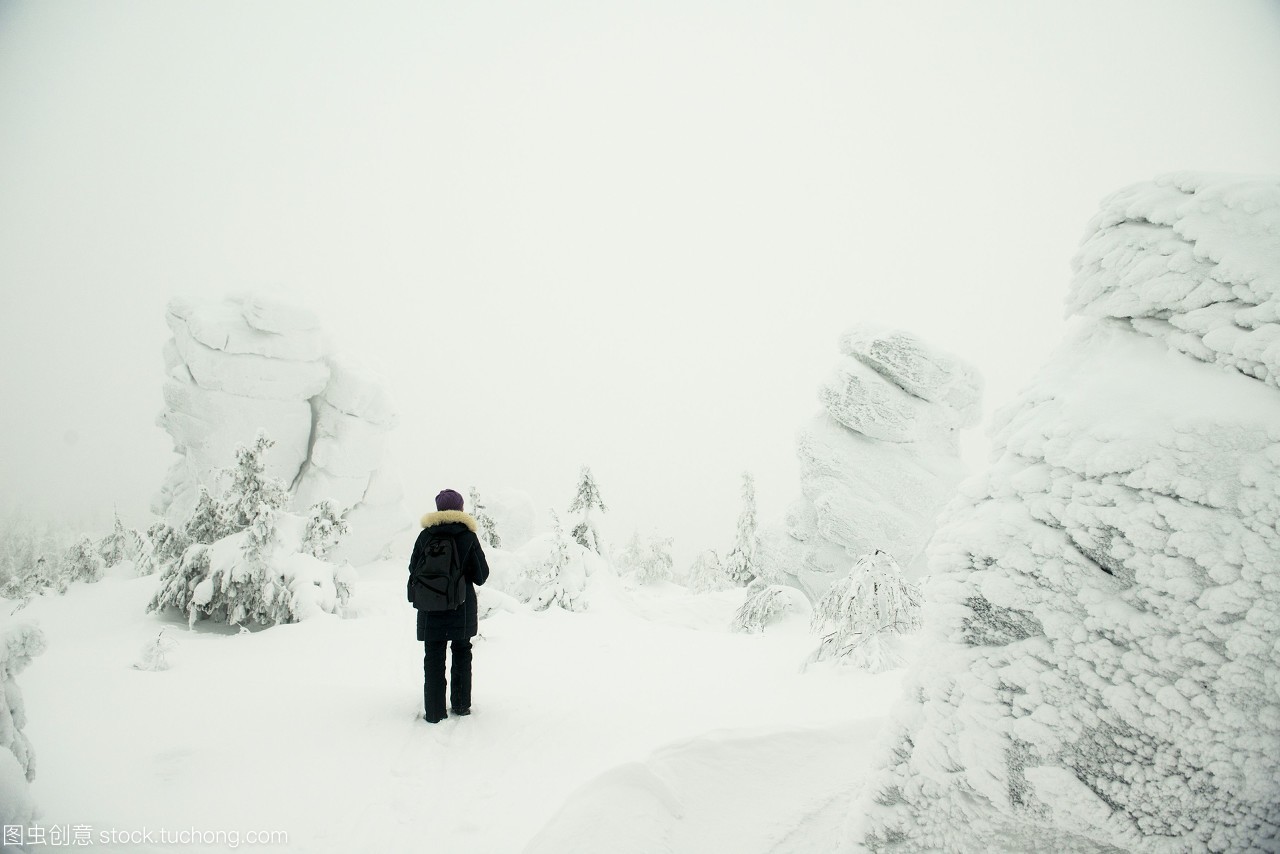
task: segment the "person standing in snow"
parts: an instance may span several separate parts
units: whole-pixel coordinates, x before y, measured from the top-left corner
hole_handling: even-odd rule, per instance
[[[414,574],[425,564],[428,549],[434,539],[446,538],[452,541],[453,553],[465,579],[465,601],[452,610],[417,610],[417,638],[425,644],[424,667],[424,719],[434,724],[446,717],[445,695],[446,685],[445,671],[446,645],[452,644],[450,707],[455,715],[470,715],[472,675],[472,639],[478,632],[478,612],[475,586],[484,584],[489,574],[489,567],[478,537],[476,520],[463,510],[463,497],[455,490],[445,489],[436,496],[437,511],[424,515],[421,520],[422,530],[415,543],[409,565],[409,601],[414,602]]]

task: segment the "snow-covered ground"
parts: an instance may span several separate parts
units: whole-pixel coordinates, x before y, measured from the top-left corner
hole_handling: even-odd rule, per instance
[[[40,596],[14,618],[39,624],[49,646],[20,677],[38,769],[31,791],[44,825],[89,825],[98,850],[173,851],[174,845],[101,845],[101,831],[182,830],[238,832],[241,847],[318,852],[381,851],[558,852],[693,851],[775,852],[824,850],[832,844],[882,718],[898,691],[898,672],[874,676],[846,669],[798,669],[815,642],[801,616],[753,636],[726,631],[742,590],[695,596],[674,585],[628,590],[609,572],[592,576],[588,612],[500,610],[482,622],[475,654],[474,714],[433,725],[421,720],[421,645],[414,640],[413,611],[404,600],[404,562],[395,559],[361,568],[349,617],[322,614],[300,623],[240,634],[204,623],[197,628],[143,613],[157,579],[113,571],[96,584],[73,584],[65,596]],[[168,671],[135,670],[143,648],[165,625],[176,644]],[[288,845],[246,846],[250,830],[287,832]]]

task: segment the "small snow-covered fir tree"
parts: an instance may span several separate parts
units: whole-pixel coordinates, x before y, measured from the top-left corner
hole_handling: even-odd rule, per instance
[[[249,528],[262,518],[265,509],[270,511],[284,509],[289,503],[289,488],[282,480],[265,475],[265,453],[276,444],[263,430],[259,430],[252,445],[239,445],[235,452],[236,464],[228,470],[232,480],[223,501],[226,508],[226,520],[231,533]]]
[[[350,530],[344,515],[333,500],[327,499],[313,505],[308,512],[307,522],[302,541],[302,551],[323,560]]]
[[[725,573],[732,582],[740,586],[747,586],[757,578],[755,547],[757,527],[756,505],[754,480],[751,474],[744,472],[742,488],[743,507],[738,520],[735,544],[724,564]]]
[[[191,543],[184,530],[176,529],[163,520],[158,520],[149,527],[146,535],[151,551],[151,567],[147,572],[140,567],[140,575],[167,569],[179,560],[185,550]]]
[[[711,592],[725,589],[735,586],[728,576],[717,553],[713,550],[706,550],[697,556],[690,568],[688,578],[690,589],[696,592]]]
[[[601,539],[591,514],[593,510],[599,510],[601,514],[607,512],[607,508],[602,499],[589,466],[582,467],[576,495],[568,509],[569,513],[582,513],[572,531],[572,538],[583,546],[599,554],[603,554]]]
[[[496,522],[483,503],[476,487],[472,486],[469,495],[473,518],[476,520],[480,539],[484,545],[493,548],[501,548],[501,539],[496,528]]]
[[[225,503],[214,498],[205,485],[200,485],[196,505],[183,526],[180,541],[186,545],[197,543],[210,544],[242,528],[233,528],[228,518],[228,509]],[[164,549],[165,553],[179,544],[176,540],[171,547]],[[167,532],[161,531],[161,536],[168,536]]]
[[[114,567],[127,558],[129,542],[128,532],[123,523],[117,510],[113,514],[113,528],[102,540],[98,546],[99,553],[106,568]]]
[[[639,530],[635,529],[627,544],[614,553],[613,562],[618,571],[623,574],[634,571],[642,558],[644,547]]]
[[[904,663],[895,639],[920,629],[922,596],[919,589],[904,578],[897,562],[885,552],[879,550],[858,559],[848,576],[835,582],[815,606],[810,627],[823,638],[808,661],[832,659],[877,673],[900,666]]]
[[[78,581],[95,582],[101,579],[105,567],[104,562],[96,546],[88,535],[84,535],[73,544],[67,554],[63,571],[69,581]]]
[[[577,611],[585,608],[585,603],[580,594],[569,589],[564,583],[562,575],[570,560],[570,541],[557,514],[552,509],[553,534],[550,552],[544,560],[526,570],[525,575],[538,586],[530,601],[535,611],[542,611],[555,604],[566,610]]]

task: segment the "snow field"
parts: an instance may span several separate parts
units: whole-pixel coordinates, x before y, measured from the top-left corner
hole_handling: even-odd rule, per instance
[[[733,839],[732,851],[784,851],[811,832],[835,833],[837,822],[811,820],[859,781],[872,736],[898,689],[898,673],[875,676],[831,669],[800,675],[798,666],[815,642],[802,619],[792,619],[752,637],[726,631],[742,590],[694,596],[671,584],[629,592],[612,573],[596,573],[589,582],[590,610],[583,613],[494,610],[475,641],[474,715],[431,725],[421,720],[421,645],[414,640],[413,611],[404,600],[404,566],[397,559],[360,568],[350,617],[319,614],[300,623],[243,633],[143,613],[156,580],[110,572],[97,584],[74,584],[65,597],[39,596],[20,616],[44,629],[49,647],[21,676],[38,773],[30,791],[44,824],[86,824],[99,829],[286,830],[289,850],[313,852],[452,850],[512,852],[555,850],[588,850],[609,831],[619,852],[628,836],[641,839],[627,785],[610,784],[646,767],[666,788],[668,848],[634,850],[704,851],[707,839]],[[163,626],[178,643],[167,671],[149,672],[132,668]],[[584,783],[596,799],[589,821],[578,820]],[[546,838],[568,840],[578,847],[547,849]]]

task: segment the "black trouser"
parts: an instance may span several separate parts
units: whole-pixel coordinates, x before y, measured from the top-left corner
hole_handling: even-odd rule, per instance
[[[445,670],[445,660],[446,644],[452,643],[452,653],[450,705],[455,710],[469,709],[471,704],[472,658],[472,645],[470,639],[447,641],[426,641],[424,660],[424,717],[429,720],[439,720],[446,717],[445,694],[446,685]]]

